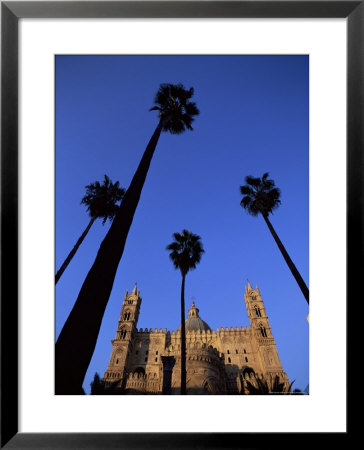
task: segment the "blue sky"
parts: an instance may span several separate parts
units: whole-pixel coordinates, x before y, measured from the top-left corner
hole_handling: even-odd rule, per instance
[[[239,55],[189,56],[96,56],[56,55],[56,268],[57,270],[90,220],[81,202],[86,185],[107,175],[127,189],[145,148],[157,124],[157,112],[148,112],[160,83],[181,83],[196,90],[193,98],[201,112],[193,124],[194,130],[178,136],[162,133],[153,158],[106,309],[95,352],[85,379],[84,388],[88,394],[95,371],[102,376],[108,363],[124,294],[137,282],[143,298],[138,328],[158,328],[177,329],[180,321],[180,273],[174,269],[165,248],[172,240],[172,234],[186,228],[201,236],[205,252],[197,269],[188,274],[186,282],[186,312],[193,298],[202,318],[213,328],[249,325],[243,294],[248,278],[253,287],[259,285],[283,367],[296,388],[304,389],[309,381],[309,327],[307,322],[308,306],[262,218],[250,216],[241,208],[239,186],[244,184],[246,175],[260,176],[267,171],[282,191],[280,208],[271,216],[271,222],[305,281],[309,286],[309,59],[306,55],[264,56]],[[56,338],[60,332],[109,226],[97,221],[56,286]]]

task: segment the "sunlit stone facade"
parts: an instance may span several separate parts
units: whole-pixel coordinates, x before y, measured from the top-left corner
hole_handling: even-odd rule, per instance
[[[254,382],[254,376],[263,376],[269,381],[277,375],[288,385],[289,381],[282,367],[259,288],[253,289],[248,282],[244,296],[251,327],[223,328],[213,330],[199,317],[199,309],[192,303],[186,321],[186,346],[187,394],[240,394],[246,392],[245,386],[248,380]],[[157,329],[137,329],[137,325],[142,299],[136,285],[131,293],[125,293],[115,339],[113,340],[110,361],[104,376],[106,384],[116,386],[125,394],[161,394],[163,389],[163,377],[171,377],[170,394],[180,394],[181,328],[176,331]],[[171,356],[174,358],[161,358],[166,356]]]

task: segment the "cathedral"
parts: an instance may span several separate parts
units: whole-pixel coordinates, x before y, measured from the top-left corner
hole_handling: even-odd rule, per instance
[[[282,367],[259,288],[253,289],[249,283],[245,290],[244,298],[251,327],[221,328],[213,331],[200,316],[200,312],[193,301],[188,311],[188,316],[185,322],[186,332],[186,348],[187,394],[220,394],[225,395],[246,393],[246,385],[248,381],[254,384],[255,377],[263,377],[270,382],[278,375],[280,381],[289,386],[289,380]],[[123,302],[115,338],[112,342],[111,358],[103,378],[106,386],[116,386],[121,394],[180,394],[181,366],[181,326],[175,331],[152,329],[137,329],[137,325],[142,299],[136,285],[130,294],[126,291]]]

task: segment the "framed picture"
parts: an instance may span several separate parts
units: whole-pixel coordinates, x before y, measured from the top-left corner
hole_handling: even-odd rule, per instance
[[[342,438],[348,437],[345,423],[346,382],[336,398],[341,418],[313,426],[317,398],[326,403],[322,411],[328,410],[330,391],[322,393],[323,382],[316,382],[318,372],[327,374],[329,361],[340,353],[342,371],[346,381],[346,327],[335,349],[327,348],[323,357],[311,342],[323,344],[327,333],[344,317],[349,296],[358,295],[360,274],[363,268],[362,247],[362,159],[363,77],[362,70],[364,5],[360,2],[331,1],[253,2],[186,1],[142,2],[10,2],[1,3],[2,55],[2,121],[1,362],[1,445],[7,448],[145,448],[238,448],[266,444],[279,438],[290,442],[291,433],[302,433],[302,439],[308,439],[311,432],[339,432]],[[44,235],[44,230],[54,227],[52,207],[54,203],[54,149],[48,144],[54,140],[54,100],[43,104],[41,98],[60,97],[63,80],[71,75],[66,69],[87,61],[88,72],[102,80],[103,72],[96,69],[118,59],[126,66],[140,68],[140,82],[145,84],[148,64],[158,65],[165,74],[167,65],[194,67],[206,84],[216,79],[208,76],[220,66],[224,77],[241,67],[236,61],[243,53],[255,78],[268,73],[276,87],[291,82],[284,76],[287,66],[274,78],[270,67],[260,62],[266,57],[281,62],[290,59],[305,73],[308,87],[308,60],[310,64],[310,196],[310,267],[311,304],[309,325],[304,313],[305,326],[310,327],[310,396],[277,397],[270,403],[260,398],[249,399],[244,407],[239,396],[189,396],[187,405],[182,398],[149,396],[123,397],[119,406],[108,397],[69,396],[77,392],[63,391],[49,402],[46,397],[54,388],[54,368],[47,348],[54,346],[51,335],[58,337],[61,326],[56,319],[66,312],[57,312],[54,323],[49,319],[54,311],[53,301],[46,301],[54,291],[54,267],[38,265],[39,254],[54,257],[54,234]],[[114,369],[123,346],[115,341],[109,348],[110,367],[104,367],[104,380],[119,374]],[[203,327],[200,332],[210,332],[210,326],[199,317],[199,303],[193,299],[186,325]],[[333,96],[321,95],[334,115],[319,122],[324,113],[315,103],[315,93],[320,96],[317,87],[326,84]],[[134,313],[126,303],[139,298],[136,287],[118,306],[126,322]],[[278,42],[288,41],[295,33],[311,44],[282,48]],[[28,120],[33,105],[42,121],[50,111],[41,131]],[[126,339],[128,329],[117,323],[114,313],[116,340]],[[146,375],[146,365],[139,359],[134,366],[135,379]],[[239,41],[250,37],[254,44],[252,54],[246,55]],[[320,190],[329,184],[331,197],[326,204],[311,211],[312,204],[317,206],[326,196]],[[292,419],[298,409],[312,415],[307,430],[302,418]],[[212,379],[201,387],[211,393],[224,394]],[[327,20],[325,46],[320,47],[320,20]],[[57,163],[66,165],[64,171],[55,174],[65,187],[68,161],[60,158]],[[233,364],[240,351],[225,350],[226,364]],[[255,306],[254,310],[247,304],[248,313],[259,319],[265,306]],[[334,196],[339,204],[332,227],[327,217],[334,206]],[[314,216],[327,218],[318,234],[315,230]],[[46,65],[35,53],[48,45]],[[158,35],[175,37],[165,40],[163,49],[153,40]],[[261,337],[269,338],[269,322],[260,327]],[[265,408],[271,412],[269,422],[256,414]],[[102,39],[86,46],[96,29]],[[100,410],[99,429],[89,426]],[[240,425],[247,403],[252,414]],[[122,20],[124,35],[115,30],[116,20]],[[160,347],[153,347],[153,362],[160,358]],[[128,55],[122,55],[118,44],[123,38]],[[140,340],[132,343],[134,354],[144,345]],[[247,295],[257,295],[247,279]],[[195,42],[211,41],[209,51]],[[32,77],[21,78],[28,67],[32,67]],[[301,286],[304,309],[309,296]],[[278,22],[284,31],[281,38],[276,38]],[[269,118],[272,123],[279,113],[279,105]],[[324,326],[317,326],[323,313],[327,319]],[[272,363],[274,355],[265,353],[266,363]],[[321,49],[311,54],[306,49],[314,45]],[[318,158],[316,151],[319,143],[325,148]],[[320,83],[314,82],[322,67],[323,74]],[[287,399],[292,422],[286,420]],[[76,40],[77,30],[82,30],[81,44]],[[188,29],[190,34],[185,41],[179,39]],[[145,420],[145,411],[154,411],[149,420]],[[308,28],[301,27],[301,20],[311,24]],[[23,247],[32,240],[31,252]],[[324,73],[325,64],[335,73]],[[261,86],[252,95],[263,95]],[[42,151],[28,151],[38,144]],[[163,389],[150,381],[151,389]],[[174,415],[164,412],[182,408]],[[54,412],[56,419],[45,424]],[[338,88],[330,82],[335,75]],[[213,34],[220,34],[222,46]],[[73,145],[65,139],[61,146]],[[290,165],[282,162],[283,168],[290,170]],[[19,358],[19,347],[26,357]],[[131,379],[129,391],[136,387]],[[300,165],[308,167],[308,158]],[[229,172],[220,162],[221,171]],[[319,338],[315,331],[324,329]],[[106,131],[109,125],[106,121],[102,125]],[[346,131],[345,126],[345,105],[347,109]],[[38,98],[33,93],[43,90]],[[56,55],[49,64],[50,54]],[[324,297],[322,306],[317,300]],[[308,104],[307,91],[304,103]]]

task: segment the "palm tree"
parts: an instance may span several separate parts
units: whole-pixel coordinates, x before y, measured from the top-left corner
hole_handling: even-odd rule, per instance
[[[155,149],[162,131],[179,134],[187,129],[192,130],[193,117],[199,114],[196,104],[190,101],[194,92],[193,88],[186,90],[183,85],[162,84],[155,97],[155,106],[150,110],[157,110],[159,118],[158,124],[148,144],[118,211],[106,236],[101,244],[95,260],[82,286],[74,306],[64,325],[56,343],[55,373],[56,377],[56,394],[78,394],[80,390],[95,347],[105,309],[109,299],[118,265],[122,256],[127,237]]]
[[[260,213],[263,217],[285,260],[300,288],[308,304],[309,302],[309,290],[297,269],[292,261],[269,220],[268,217],[273,211],[278,208],[281,202],[280,199],[280,190],[275,185],[274,180],[268,179],[269,173],[264,173],[262,178],[255,178],[251,176],[247,176],[245,180],[247,184],[244,186],[240,186],[240,191],[243,196],[240,204],[249,213],[254,216],[256,216]]]
[[[186,396],[186,349],[185,326],[185,302],[184,298],[185,284],[185,280],[187,273],[191,270],[196,268],[196,264],[200,262],[202,254],[204,250],[200,241],[200,236],[194,234],[184,229],[181,234],[177,233],[173,233],[174,241],[165,248],[170,252],[170,257],[176,269],[180,270],[182,276],[181,295],[181,394]]]
[[[291,389],[294,381],[288,386],[283,382],[279,378],[277,374],[274,379],[270,383],[263,377],[265,376],[259,377],[257,376],[253,379],[255,380],[254,384],[249,381],[246,382],[246,387],[248,394],[253,395],[257,395],[280,394],[291,394]]]
[[[297,388],[293,390],[292,395],[304,395],[304,392],[301,390]]]
[[[94,374],[94,378],[93,380],[90,384],[91,390],[90,395],[103,395],[105,391],[105,383],[102,379],[101,380],[99,375],[97,372]]]
[[[105,381],[99,377],[99,375],[96,371],[93,381],[90,383],[91,389],[90,395],[120,395],[121,393],[120,389],[118,388],[119,380],[117,380],[111,383],[105,383]]]
[[[89,223],[71,251],[55,275],[55,284],[56,284],[71,261],[96,219],[101,218],[103,219],[102,224],[104,225],[107,219],[111,220],[114,218],[119,207],[116,203],[122,199],[125,193],[125,189],[119,187],[119,180],[114,185],[107,175],[104,175],[104,180],[102,184],[97,181],[86,186],[86,195],[82,198],[81,203],[86,205],[91,218]]]

